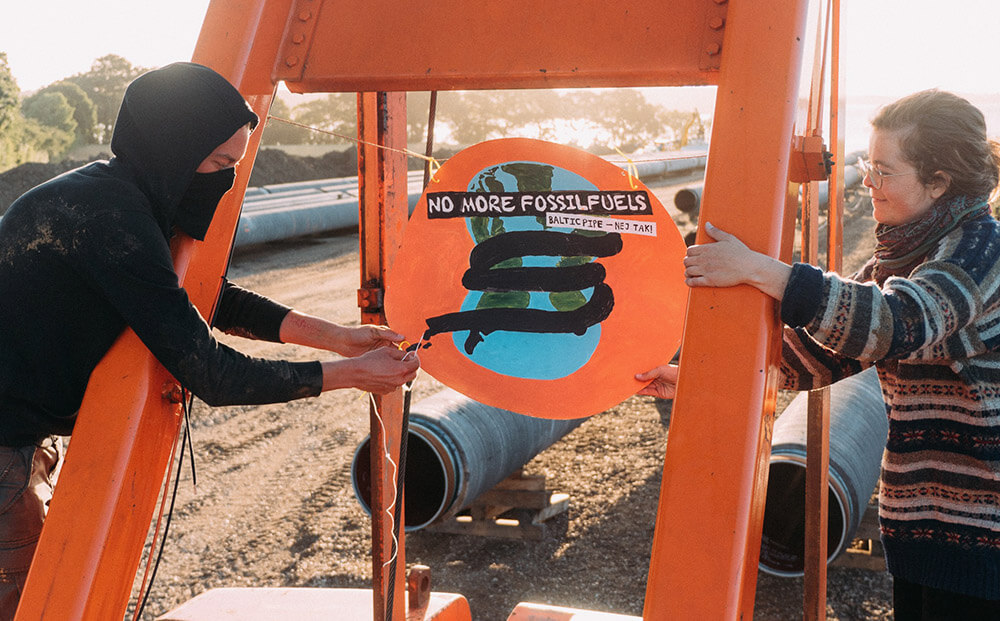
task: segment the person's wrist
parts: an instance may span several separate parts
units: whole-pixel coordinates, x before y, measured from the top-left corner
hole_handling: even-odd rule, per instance
[[[761,253],[753,252],[749,266],[750,284],[762,290],[766,286],[771,270],[771,258]]]
[[[751,279],[749,283],[769,296],[779,301],[781,300],[791,271],[791,267],[776,259],[761,253],[754,253],[752,264],[750,268]]]
[[[357,384],[356,371],[356,366],[351,359],[344,359],[340,360],[331,360],[322,362],[323,380],[323,391],[336,389],[349,388],[353,387]]]

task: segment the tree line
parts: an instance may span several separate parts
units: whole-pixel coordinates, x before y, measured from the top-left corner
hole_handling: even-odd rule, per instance
[[[434,115],[435,135],[454,145],[467,145],[489,139],[515,135],[561,142],[601,152],[632,151],[666,137],[678,136],[697,119],[697,112],[670,110],[649,102],[639,90],[627,89],[561,91],[545,90],[442,92],[437,95]],[[109,144],[120,104],[127,84],[147,70],[113,54],[96,59],[89,70],[63,79],[23,96],[8,66],[6,54],[0,52],[0,172],[29,161],[59,161],[76,146],[91,144]],[[295,103],[276,97],[269,114],[274,117],[266,125],[261,143],[268,145],[341,143],[356,136],[356,94],[340,92]],[[407,121],[409,142],[416,143],[424,141],[429,118],[430,92],[414,92],[407,96]],[[578,144],[575,136],[590,136],[591,144]],[[312,128],[308,129],[276,120],[285,119]]]
[[[146,70],[114,54],[96,59],[89,71],[69,77],[44,87],[29,95],[23,96],[10,70],[6,55],[0,51],[0,171],[31,161],[46,160],[54,161],[62,159],[69,150],[82,144],[108,144],[119,106],[128,83]]]
[[[536,90],[439,92],[434,110],[435,136],[445,136],[448,143],[466,145],[500,137],[521,136],[553,141],[610,152],[617,148],[628,153],[667,136],[676,136],[698,116],[696,111],[676,111],[650,103],[640,91],[632,89],[616,89],[559,91],[544,89]],[[330,95],[291,107],[279,99],[272,106],[270,115],[309,126],[312,130],[276,122],[269,123],[262,139],[268,144],[316,144],[342,141],[341,136],[353,136],[356,131],[356,98],[354,94],[343,93]],[[429,117],[430,92],[410,92],[407,98],[408,142],[419,143],[425,139]],[[579,144],[577,136],[591,136],[591,143]]]

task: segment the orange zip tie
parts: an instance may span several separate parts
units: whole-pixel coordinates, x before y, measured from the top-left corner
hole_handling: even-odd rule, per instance
[[[622,157],[625,158],[627,174],[629,175],[629,181],[631,189],[635,190],[638,187],[636,183],[638,176],[637,168],[634,162],[619,149],[617,147],[613,147],[616,152]]]

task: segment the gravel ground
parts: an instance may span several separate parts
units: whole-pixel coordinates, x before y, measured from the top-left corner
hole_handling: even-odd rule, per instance
[[[357,391],[340,391],[297,402],[259,407],[209,408],[198,402],[192,415],[198,486],[192,485],[190,470],[185,466],[163,559],[143,619],[151,620],[205,590],[216,587],[259,586],[368,587],[371,575],[369,519],[355,499],[350,481],[350,461],[355,448],[368,432],[367,403]],[[641,616],[664,453],[667,444],[671,402],[635,396],[586,422],[525,465],[525,473],[545,475],[549,489],[570,494],[569,510],[549,520],[547,537],[539,542],[494,539],[420,531],[406,536],[406,561],[431,566],[434,591],[462,593],[469,599],[475,621],[504,620],[518,602],[530,601]],[[273,244],[236,255],[230,276],[235,281],[305,311],[356,325],[357,235],[346,234]],[[828,619],[890,619],[889,579],[885,573],[832,567],[828,576]],[[801,619],[802,581],[760,574],[757,588],[755,620]],[[253,355],[311,359],[311,353],[299,348],[225,338]],[[422,374],[415,385],[414,401],[439,391],[439,383]],[[654,188],[663,203],[672,208],[672,193],[688,178]],[[868,228],[858,239],[870,237],[870,226],[859,216],[849,230]],[[676,217],[682,228],[691,227],[685,215]]]

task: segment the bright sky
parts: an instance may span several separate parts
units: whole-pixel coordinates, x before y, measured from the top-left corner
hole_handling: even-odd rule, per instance
[[[1000,31],[1000,3],[995,0],[842,0],[844,7],[842,27],[848,93],[897,96],[932,86],[965,94],[979,93],[1000,94],[1000,76],[996,39]],[[10,67],[22,91],[30,91],[72,74],[88,71],[94,59],[113,52],[137,65],[155,67],[191,56],[209,0],[46,0],[42,2],[5,0],[0,23],[0,51],[7,52]],[[812,53],[812,38],[807,53]]]

